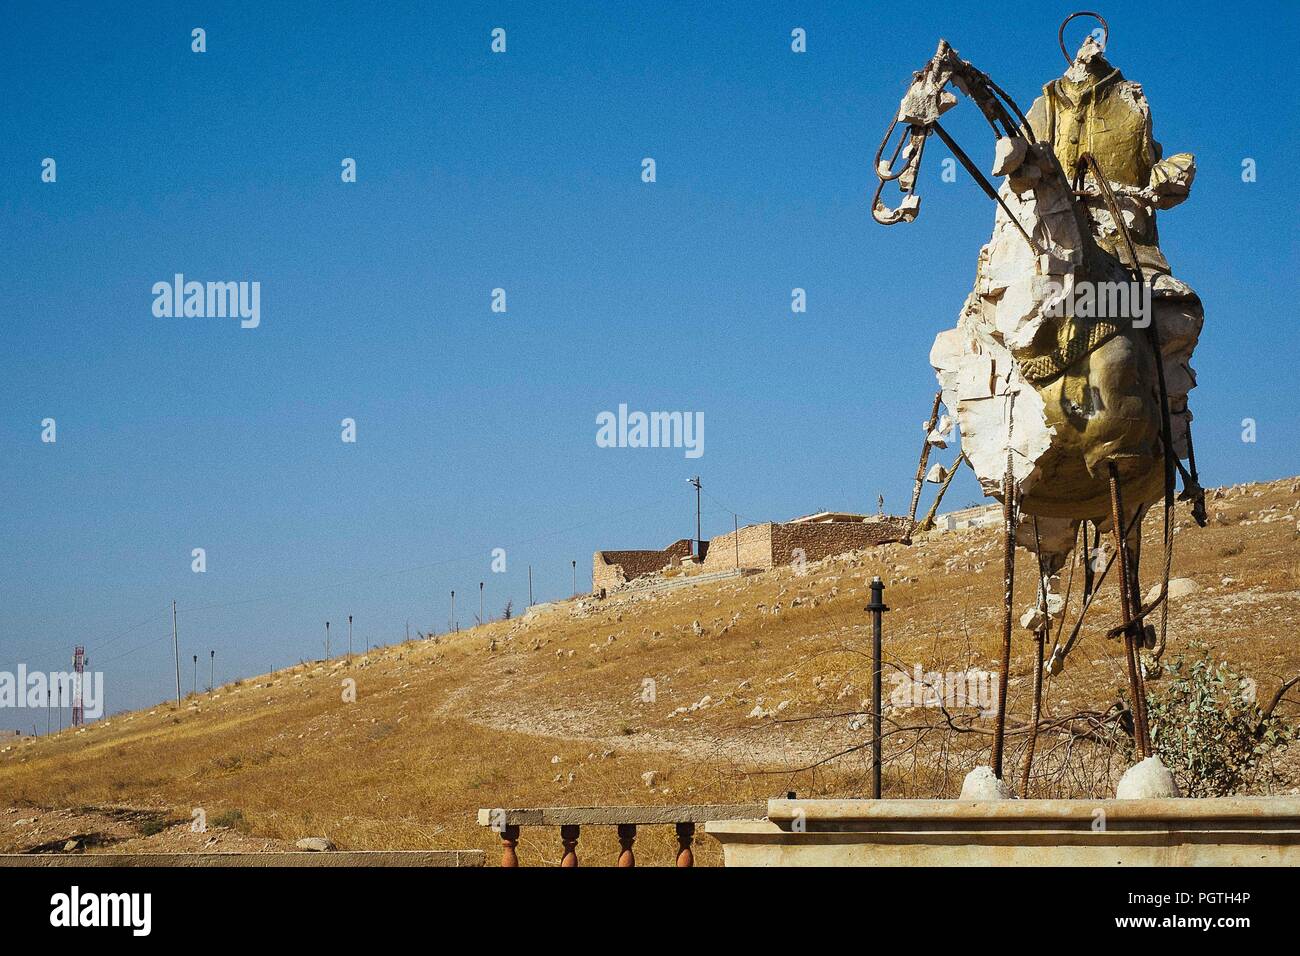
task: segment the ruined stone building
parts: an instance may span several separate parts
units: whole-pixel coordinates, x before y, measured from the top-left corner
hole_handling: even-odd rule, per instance
[[[907,531],[907,519],[836,512],[823,512],[782,522],[767,522],[741,527],[736,531],[718,536],[705,543],[702,569],[705,573],[736,569],[768,569],[793,563],[797,560],[814,561],[834,555],[900,540]],[[593,556],[593,591],[610,590],[627,582],[680,564],[693,553],[691,539],[682,539],[661,550],[596,551]]]

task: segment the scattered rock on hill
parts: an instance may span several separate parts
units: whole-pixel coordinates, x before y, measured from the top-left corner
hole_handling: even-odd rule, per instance
[[[1201,587],[1196,581],[1190,578],[1173,578],[1168,583],[1168,597],[1170,601],[1177,600],[1200,591]],[[1145,603],[1151,603],[1159,596],[1160,586],[1157,582],[1146,595]]]

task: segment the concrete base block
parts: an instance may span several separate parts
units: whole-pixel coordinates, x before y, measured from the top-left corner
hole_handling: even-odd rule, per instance
[[[1300,866],[1300,797],[1230,797],[1203,799],[1020,800],[773,800],[768,803],[767,820],[710,821],[704,831],[723,845],[725,864],[738,866]]]

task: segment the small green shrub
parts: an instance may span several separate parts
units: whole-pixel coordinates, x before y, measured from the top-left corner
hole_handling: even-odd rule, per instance
[[[1265,717],[1255,698],[1255,683],[1234,671],[1225,661],[1214,661],[1206,644],[1192,643],[1193,658],[1180,655],[1167,667],[1169,680],[1158,692],[1147,694],[1151,739],[1159,757],[1173,774],[1184,796],[1199,797],[1231,795],[1263,781],[1259,777],[1269,772],[1262,760],[1277,747],[1282,747],[1297,737],[1297,729],[1275,716]]]

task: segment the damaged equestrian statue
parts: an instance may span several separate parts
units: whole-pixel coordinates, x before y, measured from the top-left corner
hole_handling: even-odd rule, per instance
[[[1013,627],[1014,548],[1018,544],[1037,556],[1037,601],[1019,620],[1034,636],[1037,653],[1031,723],[1020,789],[1026,791],[1040,710],[1043,672],[1060,673],[1094,595],[1114,564],[1124,620],[1107,635],[1124,643],[1134,743],[1140,762],[1120,781],[1119,796],[1174,796],[1173,779],[1154,755],[1147,722],[1144,680],[1163,652],[1176,472],[1199,523],[1204,523],[1203,493],[1197,482],[1187,397],[1196,380],[1189,363],[1203,322],[1202,304],[1191,288],[1174,277],[1159,247],[1155,214],[1186,199],[1196,170],[1190,153],[1163,157],[1141,88],[1106,61],[1106,25],[1095,13],[1067,17],[1058,36],[1070,67],[1023,113],[999,87],[942,41],[931,61],[913,79],[877,155],[873,218],[885,225],[914,220],[920,208],[915,183],[926,140],[934,132],[998,207],[991,240],[979,251],[975,283],[953,328],[938,335],[930,355],[941,386],[918,471],[912,518],[930,446],[944,447],[949,417],[937,418],[940,402],[957,419],[963,460],[973,469],[985,493],[1003,504],[1005,606],[998,708],[991,765],[969,775],[962,796],[994,798],[1013,794],[1003,777],[1006,691]],[[952,88],[975,101],[996,135],[993,175],[1004,179],[996,190],[938,121],[958,100]],[[1138,571],[1142,518],[1155,502],[1164,502],[1162,582],[1154,601],[1143,603]],[[1084,596],[1078,622],[1062,642],[1066,602],[1058,578],[1077,551],[1084,567]],[[1065,25],[1078,16],[1093,17],[1103,24],[1070,58],[1063,43]],[[904,195],[896,209],[885,206],[880,192],[895,181]],[[904,129],[889,159],[883,158],[899,124]],[[1158,607],[1162,618],[1158,629],[1146,620]],[[949,479],[937,465],[929,479]],[[1045,650],[1055,622],[1055,644]]]

